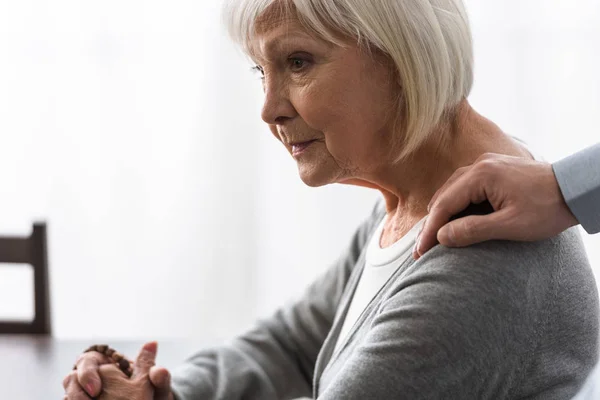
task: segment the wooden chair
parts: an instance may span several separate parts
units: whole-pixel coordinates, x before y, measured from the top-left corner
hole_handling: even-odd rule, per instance
[[[29,264],[33,267],[34,275],[35,316],[32,322],[20,322],[0,321],[0,334],[44,334],[49,335],[51,332],[50,313],[49,294],[49,286],[47,252],[47,231],[45,223],[34,223],[32,233],[29,237],[4,237],[0,236],[0,268],[2,268],[2,263],[18,263]]]

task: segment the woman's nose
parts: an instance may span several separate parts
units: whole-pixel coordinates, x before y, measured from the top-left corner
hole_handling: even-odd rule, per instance
[[[288,92],[284,85],[278,84],[272,80],[265,79],[264,84],[264,91],[265,95],[264,102],[261,114],[262,120],[271,125],[281,124],[285,121],[292,118],[297,114],[290,100]]]

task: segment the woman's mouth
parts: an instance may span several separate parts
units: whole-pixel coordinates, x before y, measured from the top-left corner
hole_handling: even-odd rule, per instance
[[[316,141],[317,140],[311,140],[305,142],[297,143],[292,145],[292,154],[295,158],[296,157],[303,153],[310,145]]]

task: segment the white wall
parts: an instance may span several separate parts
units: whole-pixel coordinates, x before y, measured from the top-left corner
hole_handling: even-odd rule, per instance
[[[260,122],[261,86],[243,57],[231,46],[219,22],[220,1],[156,1],[0,0],[0,233],[26,233],[33,218],[49,220],[52,303],[55,333],[58,337],[224,337],[232,335],[297,292],[335,258],[373,202],[374,194],[362,189],[336,186],[310,190],[299,181],[294,164]],[[600,6],[593,0],[469,2],[476,50],[476,82],[471,102],[508,132],[524,139],[552,161],[600,140],[597,118],[600,106]],[[0,284],[0,311],[15,307],[9,300],[23,289]],[[600,271],[600,237],[586,237],[591,260]],[[0,273],[0,283],[10,278]]]
[[[255,181],[258,149],[253,137],[260,133],[253,108],[259,92],[245,64],[223,38],[217,16],[221,6],[207,2],[160,2],[2,1],[1,6],[0,63],[0,218],[3,232],[25,232],[33,218],[49,219],[52,307],[57,337],[122,336],[222,335],[252,321],[255,307],[254,267],[256,259]]]

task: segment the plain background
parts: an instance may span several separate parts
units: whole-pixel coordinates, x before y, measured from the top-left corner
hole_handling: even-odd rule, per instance
[[[336,186],[314,189],[305,187],[298,177],[294,161],[274,139],[260,119],[262,96],[258,77],[249,71],[251,66],[228,39],[220,19],[221,1],[108,0],[100,2],[73,0],[0,0],[0,234],[27,234],[33,220],[48,220],[54,334],[60,338],[228,338],[291,298],[337,257],[361,219],[368,214],[377,194],[364,189]],[[600,141],[600,3],[596,0],[468,0],[476,55],[475,86],[470,99],[474,107],[509,133],[527,141],[535,151],[551,162]],[[0,316],[26,316],[31,306],[27,269],[0,268]],[[584,238],[596,272],[600,272],[600,236]]]

